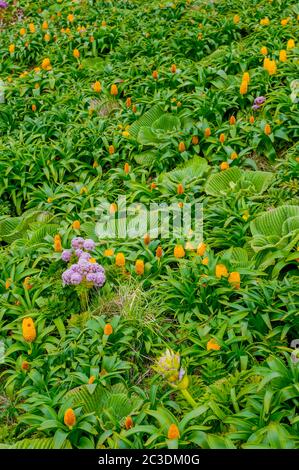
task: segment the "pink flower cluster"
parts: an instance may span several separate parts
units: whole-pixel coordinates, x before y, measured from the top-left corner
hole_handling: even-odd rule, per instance
[[[91,258],[90,252],[95,249],[95,242],[90,239],[84,239],[81,237],[76,237],[71,241],[72,249],[63,251],[61,257],[64,262],[69,262],[73,256],[77,257],[77,262],[71,265],[62,275],[62,280],[64,285],[78,285],[85,281],[92,283],[94,287],[102,287],[106,280],[104,268],[96,262],[94,262]]]

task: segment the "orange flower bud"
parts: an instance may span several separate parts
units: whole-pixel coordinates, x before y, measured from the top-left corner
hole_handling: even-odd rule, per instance
[[[180,436],[179,430],[177,426],[175,424],[171,424],[168,430],[168,434],[167,435],[168,439],[175,440],[173,439],[178,439]]]
[[[198,246],[197,249],[197,253],[199,256],[203,256],[205,253],[207,246],[205,243],[201,242]]]
[[[80,53],[78,49],[75,48],[73,51],[73,55],[75,58],[79,58],[80,57]]]
[[[99,93],[101,90],[102,89],[101,84],[99,81],[96,81],[93,85],[93,90],[97,93]]]
[[[67,409],[64,415],[64,421],[65,425],[71,428],[76,424],[76,416],[72,408],[68,408],[70,409]]]
[[[267,47],[263,46],[260,50],[261,54],[265,56],[266,55],[268,54],[268,50]]]
[[[249,121],[252,125],[255,121],[254,116],[250,116]]]
[[[132,102],[130,97],[129,96],[126,100],[126,105],[128,108],[131,107]]]
[[[116,255],[115,262],[116,266],[120,267],[124,267],[125,265],[125,258],[124,254],[120,252]]]
[[[197,145],[199,141],[198,136],[194,135],[192,138],[192,143],[193,145]]]
[[[225,134],[223,133],[221,133],[219,139],[219,141],[222,145],[225,141]]]
[[[209,127],[207,128],[206,128],[204,132],[204,136],[207,138],[210,137],[211,133],[211,131]]]
[[[230,125],[234,125],[236,122],[236,120],[234,116],[231,116],[229,120]]]
[[[175,64],[172,64],[171,68],[171,72],[174,73],[176,73],[177,68]]]
[[[36,338],[36,331],[34,323],[31,317],[27,317],[23,319],[22,326],[22,332],[24,340],[28,342],[33,342]]]
[[[248,82],[246,81],[242,81],[241,85],[240,86],[240,94],[243,95],[247,93],[248,89]]]
[[[127,430],[131,429],[134,425],[133,421],[131,416],[127,416],[125,420],[125,426],[126,430]]]
[[[158,71],[156,70],[155,69],[152,73],[152,77],[155,79],[158,79]]]
[[[218,264],[216,265],[215,274],[217,278],[226,277],[228,276],[228,272],[226,266],[223,264]]]
[[[118,93],[118,89],[116,84],[112,84],[110,91],[110,94],[113,96],[117,96]]]
[[[220,166],[221,171],[223,171],[229,168],[229,163],[225,161],[221,163]]]
[[[239,289],[240,287],[240,276],[239,272],[231,272],[228,278],[229,283],[233,285],[236,289]]]
[[[182,184],[180,182],[177,186],[177,193],[178,195],[182,195],[184,192],[184,188]]]
[[[180,142],[178,148],[179,152],[181,153],[185,151],[186,149],[185,143],[184,142]]]
[[[185,255],[185,251],[183,246],[181,245],[176,245],[174,249],[174,257],[179,258],[183,258]]]
[[[105,250],[104,251],[104,255],[105,257],[109,257],[113,256],[114,252],[114,250],[112,249],[107,249]]]
[[[207,344],[207,348],[206,346],[207,351],[213,350],[217,351],[221,349],[219,345],[216,340],[212,338],[212,339],[209,340]]]
[[[72,228],[76,230],[79,230],[81,225],[79,220],[75,220],[72,225]]]
[[[29,370],[30,366],[29,362],[27,361],[23,361],[21,367],[23,370]]]
[[[124,167],[124,171],[127,175],[129,173],[130,169],[130,167],[128,163],[125,163]]]
[[[271,126],[268,124],[266,124],[264,128],[264,132],[266,135],[270,135],[271,133]]]
[[[156,256],[157,258],[161,258],[163,254],[163,251],[161,246],[158,246],[156,250]]]
[[[144,261],[139,259],[137,261],[136,259],[135,266],[135,271],[137,275],[143,275],[144,273]]]
[[[112,214],[116,213],[118,209],[117,204],[115,203],[111,203],[109,210],[109,213]]]
[[[94,376],[90,376],[89,381],[88,379],[88,384],[93,384],[95,380],[96,377]]]
[[[149,245],[149,244],[151,240],[149,233],[148,235],[147,233],[144,237],[144,243],[145,245]]]
[[[113,145],[110,145],[108,150],[110,155],[113,155],[115,153],[115,149]]]
[[[113,333],[113,328],[111,324],[107,323],[104,328],[104,335],[109,336]]]

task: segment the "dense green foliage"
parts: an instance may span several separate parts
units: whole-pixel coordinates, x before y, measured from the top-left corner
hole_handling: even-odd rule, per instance
[[[0,106],[0,336],[5,354],[0,364],[0,447],[43,448],[299,448],[299,366],[294,348],[299,345],[299,145],[299,111],[298,2],[290,0],[129,0],[19,1],[1,9],[0,75],[4,99]],[[104,239],[96,235],[97,209],[109,200],[110,212],[118,211],[118,196],[126,196],[128,203],[204,204],[203,244],[190,250],[186,239],[149,237]],[[75,236],[93,240],[96,244],[90,263],[98,263],[105,268],[106,281],[102,288],[62,283],[62,274],[67,268],[60,251],[69,249]]]

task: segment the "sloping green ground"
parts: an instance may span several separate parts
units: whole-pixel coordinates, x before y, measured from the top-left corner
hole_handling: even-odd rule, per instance
[[[299,242],[299,107],[298,6],[295,1],[219,0],[220,1],[38,1],[0,2],[1,31],[0,176],[0,381],[0,447],[43,448],[298,448],[299,367],[294,350],[299,346],[298,254]],[[95,233],[96,223],[105,219],[98,211],[108,205],[110,215],[122,212],[118,196],[126,196],[127,204],[172,204],[182,208],[200,202],[204,208],[203,239],[200,243],[182,235],[156,238],[147,228],[136,238],[105,237]],[[76,266],[85,257],[85,272]]]

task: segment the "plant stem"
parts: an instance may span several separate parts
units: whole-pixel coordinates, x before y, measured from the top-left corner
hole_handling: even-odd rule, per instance
[[[190,394],[187,389],[182,389],[181,391],[184,397],[188,402],[189,404],[195,408],[197,407],[197,404]]]

